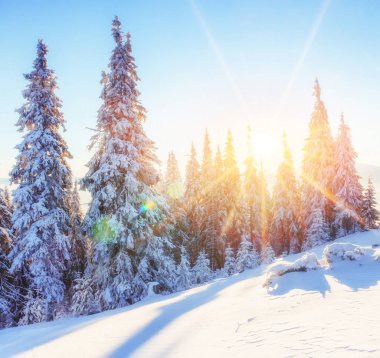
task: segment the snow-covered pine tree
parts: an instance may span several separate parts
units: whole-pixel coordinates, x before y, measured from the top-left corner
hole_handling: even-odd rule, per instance
[[[301,239],[300,206],[301,202],[293,165],[292,157],[288,147],[285,134],[283,140],[284,149],[283,156],[283,160],[278,169],[276,180],[273,191],[273,214],[270,231],[271,242],[277,254],[288,253],[286,254],[299,252],[301,248]]]
[[[312,213],[311,219],[311,223],[308,228],[306,234],[306,239],[303,243],[302,248],[303,251],[310,249],[316,246],[321,245],[327,242],[330,238],[328,231],[328,227],[325,221],[322,211],[321,207],[315,207]]]
[[[268,264],[272,263],[275,259],[275,253],[270,243],[268,242],[262,249],[260,257],[261,257],[261,263],[264,264]]]
[[[134,290],[138,289],[133,293],[133,300],[136,301],[140,300],[146,292],[147,287],[146,284],[150,282],[158,282],[158,293],[169,293],[176,290],[177,276],[175,263],[171,256],[171,253],[174,247],[170,238],[162,234],[159,236],[153,236],[149,241],[147,246],[144,251],[142,259],[139,264],[136,278],[134,281]],[[168,231],[164,222],[161,226],[162,232]],[[141,285],[136,284],[142,279]],[[141,292],[138,290],[139,285],[141,288]]]
[[[267,183],[262,162],[260,163],[259,178],[259,187],[260,209],[260,219],[259,223],[261,243],[260,241],[259,245],[255,242],[255,247],[259,250],[261,250],[261,247],[266,246],[269,241],[269,224],[271,220],[271,198],[268,190]]]
[[[208,258],[206,253],[202,250],[199,254],[195,263],[195,264],[192,269],[194,283],[197,284],[201,284],[207,282],[211,277],[210,261]]]
[[[224,196],[223,191],[224,173],[224,167],[222,155],[221,151],[218,145],[215,155],[214,159],[213,164],[212,191],[212,204],[213,226],[214,235],[215,239],[215,243],[214,247],[215,251],[214,255],[216,268],[221,268],[224,264],[224,256],[226,244],[226,237],[225,233],[223,229],[227,218],[227,209],[225,206],[225,200]]]
[[[11,228],[11,220],[12,214],[10,205],[5,190],[0,188],[0,328],[9,327],[15,324],[17,319],[17,302],[19,299],[19,292],[15,284],[15,277],[11,274],[10,269],[11,263],[7,256],[11,248],[12,241]]]
[[[223,206],[226,211],[226,218],[223,227],[223,233],[225,234],[227,242],[235,249],[238,245],[241,232],[242,221],[241,218],[241,205],[240,201],[241,195],[241,185],[239,169],[237,164],[231,131],[229,130],[225,147],[224,156],[224,168],[223,179],[220,186],[224,199]]]
[[[225,250],[224,269],[224,273],[228,276],[230,276],[235,273],[236,267],[236,261],[233,248],[229,245],[227,245]]]
[[[192,272],[191,267],[189,262],[189,258],[187,253],[185,247],[181,246],[181,255],[180,262],[177,268],[177,273],[178,277],[176,286],[177,290],[185,290],[191,287],[192,281]]]
[[[82,181],[82,186],[92,194],[92,199],[84,221],[84,229],[95,242],[93,261],[97,300],[99,300],[101,309],[119,307],[132,302],[135,291],[141,298],[145,293],[145,278],[165,284],[166,278],[161,276],[161,265],[157,261],[171,260],[164,248],[170,241],[161,225],[167,219],[167,206],[163,198],[156,193],[154,186],[159,179],[155,166],[158,162],[155,153],[154,143],[146,136],[143,126],[146,117],[145,110],[140,101],[136,83],[139,79],[136,73],[136,66],[132,54],[130,34],[124,44],[119,20],[116,16],[112,25],[112,33],[116,44],[109,63],[109,73],[102,78],[103,89],[101,97],[103,102],[98,114],[97,130],[98,134],[93,138],[92,146],[96,151],[90,163],[88,172]],[[158,248],[161,257],[154,257],[154,265],[149,265],[153,248]],[[146,270],[142,270],[145,261],[147,265]],[[133,281],[135,285],[132,290]]]
[[[183,194],[182,181],[177,161],[175,155],[173,151],[171,151],[168,157],[166,173],[165,178],[165,185],[164,192],[166,197],[171,205],[171,206],[176,205],[178,200],[182,197]]]
[[[214,180],[214,166],[212,153],[208,131],[206,130],[204,135],[203,156],[200,171],[201,201],[202,226],[200,244],[201,250],[205,250],[210,260],[212,270],[216,269],[218,261],[216,244],[217,246],[217,219],[214,210],[214,195],[217,183]]]
[[[259,243],[261,236],[260,222],[261,220],[260,180],[253,155],[251,140],[251,129],[248,127],[248,155],[245,161],[246,169],[244,174],[244,178],[242,198],[242,202],[245,203],[244,210],[244,225],[245,229],[250,235],[251,241]]]
[[[250,239],[250,234],[244,233],[241,238],[241,240],[237,254],[236,261],[236,272],[242,272],[247,269],[252,269],[259,265],[260,259],[258,254]]]
[[[365,229],[368,230],[377,228],[380,216],[379,217],[379,212],[376,207],[377,203],[375,193],[375,188],[370,177],[368,180],[368,185],[364,192],[363,198],[362,213],[362,219]]]
[[[71,171],[66,161],[70,156],[67,146],[59,132],[64,126],[64,119],[60,110],[61,101],[54,93],[57,87],[54,73],[47,65],[47,47],[41,39],[37,46],[37,54],[33,71],[24,77],[30,82],[23,95],[27,102],[18,110],[20,116],[17,124],[19,131],[25,133],[23,140],[17,147],[20,153],[17,158],[17,162],[10,174],[11,182],[18,185],[13,194],[15,208],[12,219],[15,236],[14,245],[10,254],[13,272],[21,271],[28,284],[28,297],[23,313],[22,324],[52,319],[64,298],[65,292],[64,277],[71,263],[70,242],[69,234],[70,228],[69,205],[68,199],[71,193],[72,181]]]
[[[73,295],[71,304],[70,311],[74,316],[85,315],[91,314],[99,311],[95,299],[95,295],[93,289],[93,280],[90,275],[85,273],[83,276],[79,276],[74,280],[73,287]]]
[[[184,200],[184,208],[187,221],[186,227],[187,225],[186,233],[189,240],[187,249],[190,257],[190,261],[194,262],[201,250],[200,245],[202,230],[201,190],[200,177],[200,168],[194,144],[192,142],[190,157],[187,163],[186,170],[186,176]]]
[[[302,170],[302,199],[304,222],[306,229],[306,233],[314,231],[310,229],[313,224],[314,218],[314,213],[318,212],[322,215],[324,223],[328,224],[322,227],[327,230],[324,237],[329,236],[330,232],[328,225],[332,224],[334,218],[333,211],[334,204],[331,199],[333,196],[333,183],[335,159],[335,151],[334,144],[329,125],[327,113],[323,102],[321,99],[321,90],[317,79],[314,88],[314,94],[316,101],[309,125],[309,133],[304,148],[304,154]]]
[[[71,242],[72,262],[71,271],[76,273],[83,274],[85,270],[87,258],[88,248],[88,244],[86,239],[82,232],[81,228],[83,219],[83,214],[80,205],[80,201],[77,182],[75,182],[73,189],[71,193],[70,202],[70,222],[71,230],[70,234],[71,238]]]
[[[345,121],[342,113],[339,131],[336,141],[335,148],[336,161],[334,181],[334,190],[336,198],[335,211],[334,229],[336,237],[341,237],[359,231],[363,226],[361,222],[362,194],[363,189],[359,181],[359,177],[355,167],[355,159],[357,155],[351,143],[350,130]]]

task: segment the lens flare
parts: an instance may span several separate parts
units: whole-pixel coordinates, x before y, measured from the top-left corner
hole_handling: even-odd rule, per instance
[[[96,241],[108,242],[112,241],[116,238],[117,232],[116,228],[112,225],[112,223],[110,219],[106,217],[103,217],[96,222],[95,223],[93,227],[93,235]]]
[[[156,204],[155,203],[153,200],[147,200],[145,204],[140,207],[139,211],[140,213],[144,213],[150,210],[153,210]]]

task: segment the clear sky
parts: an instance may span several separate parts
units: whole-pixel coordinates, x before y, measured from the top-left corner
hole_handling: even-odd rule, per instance
[[[159,157],[165,161],[169,150],[174,150],[183,169],[192,140],[201,149],[204,129],[208,128],[213,145],[224,145],[227,131],[231,127],[240,162],[246,153],[247,125],[252,128],[256,159],[263,160],[268,176],[272,176],[281,157],[281,131],[286,130],[295,161],[299,166],[308,123],[313,107],[312,89],[315,78],[319,78],[332,129],[335,133],[342,110],[352,130],[353,143],[357,151],[360,173],[364,176],[371,174],[380,183],[379,115],[380,111],[380,2],[351,0],[311,1],[195,0],[93,1],[0,0],[0,177],[7,177],[17,153],[14,147],[20,140],[20,134],[16,132],[17,108],[23,104],[22,91],[26,84],[22,74],[30,71],[35,57],[37,40],[42,37],[49,46],[49,64],[56,72],[68,130],[64,134],[74,158],[71,162],[76,178],[84,175],[90,154],[86,149],[92,132],[85,127],[95,127],[99,101],[101,71],[106,69],[114,43],[111,34],[111,20],[118,14],[125,30],[131,32],[133,48],[141,80],[139,88],[142,93],[142,101],[148,111],[147,132],[157,145]]]

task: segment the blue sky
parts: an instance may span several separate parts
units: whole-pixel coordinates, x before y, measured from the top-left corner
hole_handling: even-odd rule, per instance
[[[15,128],[17,114],[13,111],[22,105],[23,99],[21,94],[26,84],[22,74],[30,71],[34,59],[37,40],[42,37],[49,46],[49,64],[56,72],[68,130],[64,134],[74,158],[71,162],[75,176],[82,176],[86,171],[85,165],[90,157],[87,147],[92,132],[85,127],[94,127],[99,106],[101,71],[106,69],[113,45],[110,29],[112,19],[117,13],[125,31],[132,32],[132,43],[141,82],[142,102],[148,110],[147,132],[157,145],[160,158],[165,160],[169,150],[174,150],[183,168],[192,141],[201,149],[204,129],[208,128],[213,145],[224,144],[228,128],[232,130],[239,159],[242,160],[246,151],[247,125],[252,128],[257,160],[262,160],[269,176],[273,174],[281,157],[281,138],[283,130],[287,131],[289,142],[297,164],[301,161],[302,148],[313,106],[312,90],[314,79],[319,78],[332,129],[336,132],[342,110],[352,130],[354,145],[359,155],[361,174],[365,176],[372,174],[375,180],[380,181],[379,169],[380,147],[378,143],[380,103],[378,98],[380,91],[380,25],[379,20],[380,2],[339,0],[323,1],[178,0],[112,1],[84,1],[0,0],[0,118],[1,122],[0,143],[0,177],[6,177],[13,164],[17,153],[14,147],[21,139]]]

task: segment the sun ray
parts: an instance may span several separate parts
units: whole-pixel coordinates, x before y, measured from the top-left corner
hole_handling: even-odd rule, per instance
[[[240,105],[248,123],[253,119],[246,101],[242,93],[235,80],[231,70],[225,59],[223,54],[215,38],[210,30],[208,25],[200,9],[194,0],[188,0],[190,4],[194,14],[201,28],[204,33],[211,48],[221,67],[230,86]]]
[[[301,52],[294,66],[288,83],[281,97],[279,105],[276,113],[274,117],[276,121],[278,120],[280,115],[281,115],[282,109],[288,98],[292,90],[294,84],[309,52],[323,20],[332,0],[325,0],[322,4],[318,13],[311,28],[305,43]]]

